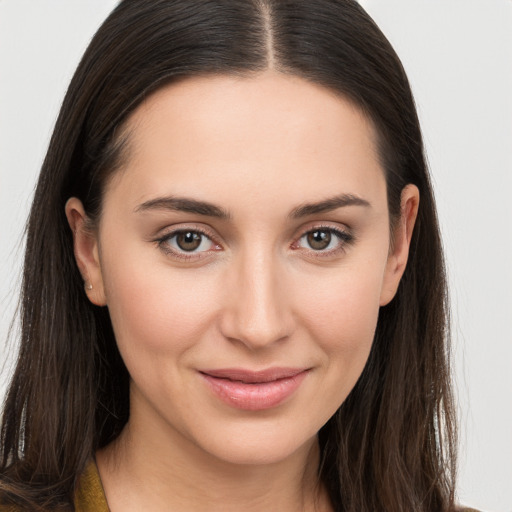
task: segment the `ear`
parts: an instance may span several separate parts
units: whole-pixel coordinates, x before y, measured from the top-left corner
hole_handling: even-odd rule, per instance
[[[401,215],[395,227],[392,239],[393,243],[388,256],[380,299],[380,305],[383,306],[389,303],[395,295],[401,278],[405,270],[408,258],[410,244],[415,223],[417,217],[419,202],[419,190],[415,185],[409,184],[402,190],[401,197]]]
[[[74,196],[66,202],[65,211],[67,219],[73,234],[74,248],[74,253],[77,265],[84,281],[84,285],[85,291],[90,301],[95,305],[102,306],[106,305],[106,299],[101,271],[97,234],[93,232],[88,224],[88,219],[81,201]]]

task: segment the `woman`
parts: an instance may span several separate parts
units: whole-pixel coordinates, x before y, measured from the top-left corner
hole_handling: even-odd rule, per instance
[[[389,43],[358,4],[351,1],[123,1],[105,22],[92,41],[69,87],[39,179],[29,222],[23,288],[21,352],[4,409],[1,443],[0,488],[5,506],[31,510],[216,510],[454,510],[455,426],[447,360],[445,279],[436,215],[414,103],[404,71]]]

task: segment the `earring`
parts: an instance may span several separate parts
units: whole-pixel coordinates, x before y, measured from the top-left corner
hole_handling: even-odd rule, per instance
[[[85,286],[86,290],[92,290],[93,288],[92,284],[88,283],[85,283]]]

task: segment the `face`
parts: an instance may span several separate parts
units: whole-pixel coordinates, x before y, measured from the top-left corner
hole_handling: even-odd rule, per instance
[[[233,463],[260,463],[281,461],[312,441],[323,424],[334,414],[354,386],[369,356],[380,306],[391,301],[404,268],[417,202],[417,190],[405,189],[402,202],[403,218],[398,224],[394,244],[391,248],[385,177],[378,161],[372,124],[352,104],[321,87],[298,78],[268,72],[252,78],[219,76],[188,79],[160,90],[141,105],[128,121],[130,148],[127,163],[107,185],[101,218],[94,236],[80,235],[85,215],[77,199],[68,201],[67,212],[72,227],[79,229],[74,246],[81,272],[93,288],[87,292],[92,302],[108,307],[120,351],[131,377],[131,428],[167,436],[210,456]]]

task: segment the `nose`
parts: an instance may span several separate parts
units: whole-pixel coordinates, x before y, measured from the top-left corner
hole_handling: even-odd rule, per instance
[[[226,282],[225,294],[227,298],[222,312],[221,329],[224,336],[229,339],[243,344],[252,351],[268,347],[289,337],[293,330],[293,317],[282,268],[278,265],[277,258],[271,254],[253,253],[245,257],[240,257],[238,261],[231,266]]]

